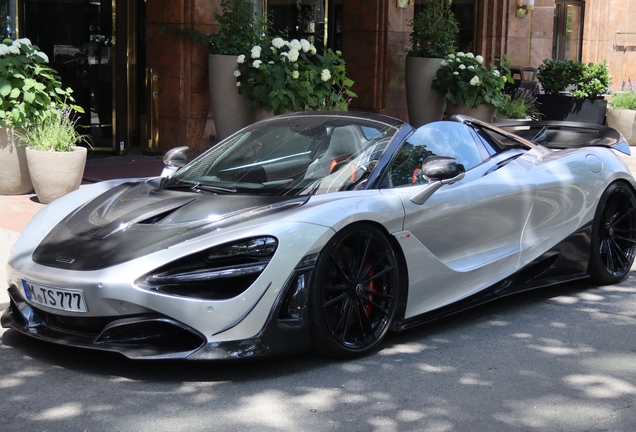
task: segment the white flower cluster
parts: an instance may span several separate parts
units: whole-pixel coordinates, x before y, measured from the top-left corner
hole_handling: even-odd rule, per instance
[[[23,38],[12,41],[11,45],[5,45],[4,43],[0,43],[0,57],[6,56],[11,54],[16,55],[21,55],[21,49],[23,45],[30,48],[32,47],[31,41],[27,38]],[[47,63],[49,62],[48,56],[43,52],[34,49],[32,53],[24,53],[28,58],[32,58],[34,56],[38,56]]]
[[[329,70],[327,69],[323,69],[321,72],[321,80],[324,82],[326,82],[330,80],[331,78],[331,74]]]

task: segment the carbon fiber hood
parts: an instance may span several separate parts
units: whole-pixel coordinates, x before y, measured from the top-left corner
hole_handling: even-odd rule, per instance
[[[48,234],[35,250],[32,258],[36,263],[47,266],[72,270],[97,270],[112,266],[161,250],[220,228],[304,204],[309,198],[245,195],[213,195],[194,192],[164,190],[160,188],[158,178],[142,183],[124,183],[104,193],[68,215]]]

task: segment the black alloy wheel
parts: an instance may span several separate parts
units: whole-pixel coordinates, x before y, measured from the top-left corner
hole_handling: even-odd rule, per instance
[[[320,254],[310,294],[310,331],[312,347],[318,353],[332,357],[351,358],[368,353],[382,341],[391,324],[398,302],[399,289],[398,266],[394,252],[386,236],[380,229],[368,224],[356,224],[343,229],[334,236]]]
[[[602,284],[614,284],[619,282],[627,276],[633,263],[636,243],[636,199],[630,186],[622,182],[616,182],[608,187],[601,198],[593,223],[592,242],[592,247],[588,272],[595,282]]]

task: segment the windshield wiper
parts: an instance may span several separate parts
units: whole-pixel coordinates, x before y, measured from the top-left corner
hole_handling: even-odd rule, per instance
[[[216,186],[206,185],[198,182],[193,184],[185,184],[185,183],[169,185],[165,188],[172,189],[188,189],[194,191],[203,191],[219,193],[235,193],[238,191],[233,188]]]

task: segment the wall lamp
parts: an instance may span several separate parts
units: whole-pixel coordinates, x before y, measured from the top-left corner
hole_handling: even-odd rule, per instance
[[[517,4],[516,15],[517,18],[521,18],[525,16],[526,15],[528,11],[530,11],[534,9],[534,0],[517,0]]]

